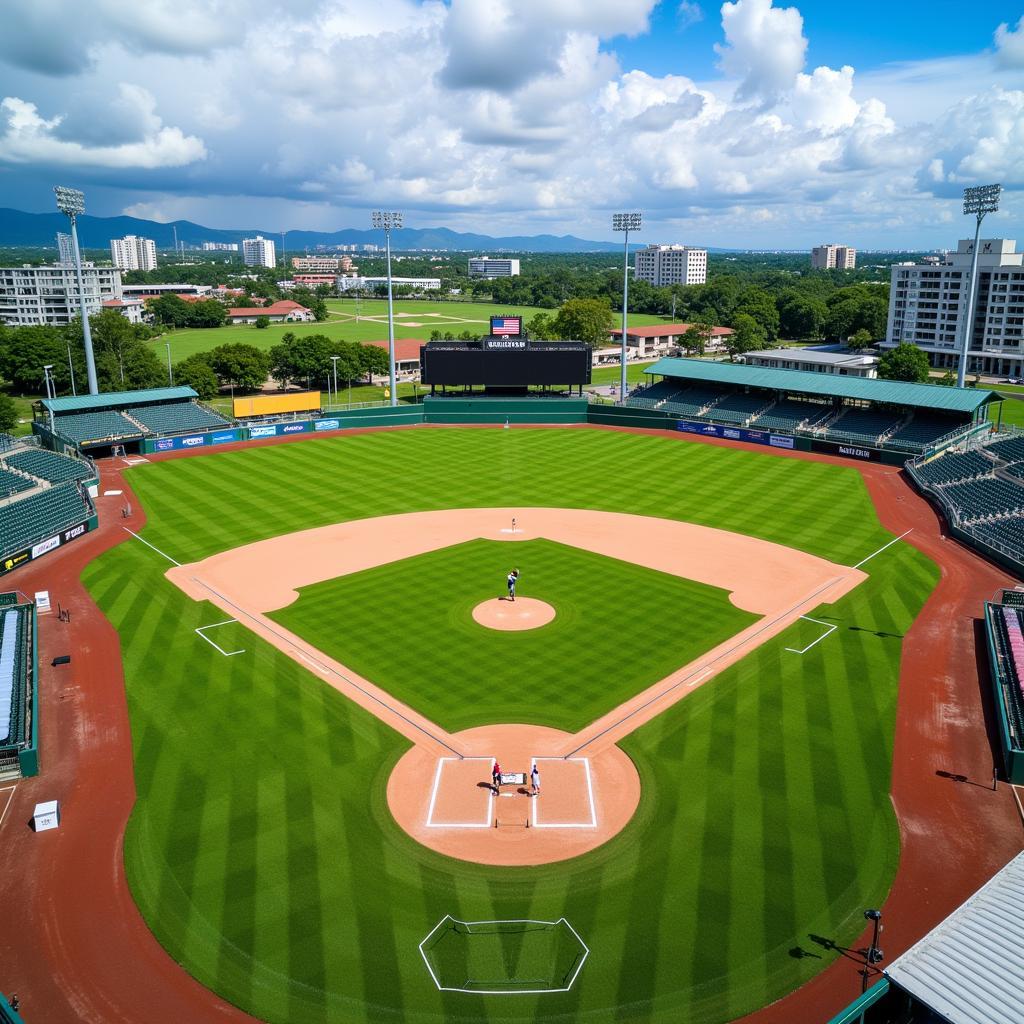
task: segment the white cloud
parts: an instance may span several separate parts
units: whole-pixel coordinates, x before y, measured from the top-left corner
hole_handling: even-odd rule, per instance
[[[0,161],[15,164],[30,164],[44,166],[63,166],[148,169],[181,166],[204,158],[206,154],[202,141],[194,136],[187,136],[177,127],[164,126],[154,112],[155,102],[150,94],[138,87],[126,86],[121,97],[141,105],[147,129],[145,137],[138,141],[108,146],[91,146],[57,137],[57,132],[63,120],[61,114],[49,119],[41,117],[35,104],[13,96],[5,97],[0,103]]]
[[[1024,68],[1024,15],[1018,21],[1015,29],[1011,30],[1008,24],[1003,23],[998,26],[994,35],[997,64],[1003,68],[1018,69]]]
[[[803,19],[797,7],[775,8],[771,0],[736,0],[722,4],[722,24],[726,40],[725,46],[715,44],[723,70],[730,76],[741,80],[736,96],[741,100],[758,99],[771,103],[782,93],[791,88],[804,65],[807,41],[803,34]]]
[[[702,21],[704,17],[704,13],[699,3],[694,0],[680,0],[677,9],[676,16],[677,26],[680,30],[684,30],[689,27]]]
[[[823,66],[815,69],[812,75],[798,73],[790,103],[797,120],[803,126],[827,130],[835,130],[849,127],[856,120],[860,107],[852,95],[854,69],[846,64],[838,71]]]

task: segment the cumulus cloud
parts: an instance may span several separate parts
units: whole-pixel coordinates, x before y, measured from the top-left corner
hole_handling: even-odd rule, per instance
[[[0,101],[0,161],[13,164],[29,164],[43,166],[63,166],[150,169],[164,167],[179,167],[204,158],[206,153],[202,140],[194,136],[187,136],[177,127],[164,126],[155,112],[155,101],[151,95],[136,87],[127,86],[121,95],[142,108],[147,132],[137,141],[105,146],[90,146],[77,141],[60,138],[58,134],[63,118],[60,114],[48,119],[40,114],[35,104],[11,95]]]
[[[775,8],[772,0],[735,0],[724,3],[721,10],[726,44],[716,46],[723,70],[729,75],[740,80],[737,96],[742,100],[758,99],[772,103],[782,93],[791,88],[804,65],[807,41],[803,34],[803,19],[797,7]]]
[[[998,26],[994,35],[997,63],[1001,68],[1018,69],[1024,68],[1024,15],[1018,21],[1015,29],[1011,30],[1007,23],[1003,23]]]

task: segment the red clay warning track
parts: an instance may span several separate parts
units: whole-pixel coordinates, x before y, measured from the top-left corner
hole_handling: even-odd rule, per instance
[[[145,516],[121,479],[119,466],[105,463],[101,488],[123,488],[135,511],[130,521],[119,518],[125,497],[100,499],[101,529],[3,580],[26,593],[46,589],[72,613],[71,624],[59,624],[53,614],[41,620],[42,775],[19,782],[0,830],[0,901],[10,922],[0,937],[3,991],[18,994],[27,1020],[59,1024],[74,1022],[168,1024],[254,1020],[198,984],[166,954],[146,927],[129,894],[122,864],[122,834],[134,800],[130,737],[118,638],[77,580],[82,567],[104,550],[129,538],[120,527],[142,528]],[[889,961],[945,916],[1023,847],[1024,832],[1008,785],[991,792],[992,752],[986,718],[992,713],[984,664],[976,655],[975,623],[982,604],[997,588],[1015,582],[1005,573],[943,535],[939,517],[892,467],[859,466],[885,526],[896,535],[913,528],[907,540],[942,566],[942,580],[905,638],[895,740],[892,793],[902,833],[902,854],[894,886],[884,906],[884,947]],[[779,1002],[744,1019],[744,1024],[826,1020],[861,990],[858,963],[842,957],[806,985]],[[62,828],[37,836],[26,827],[35,802],[55,798],[62,800]],[[727,444],[771,457],[800,458],[850,466],[848,460],[687,436],[681,443]],[[53,655],[71,653],[70,666],[49,669]],[[963,784],[935,774],[941,770],[969,777]],[[664,431],[632,431],[666,438]]]

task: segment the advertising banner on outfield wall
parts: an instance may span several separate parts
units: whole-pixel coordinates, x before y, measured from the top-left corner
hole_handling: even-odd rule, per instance
[[[285,436],[302,433],[311,432],[313,428],[311,421],[302,421],[298,422],[292,422],[252,426],[248,428],[249,438],[254,439],[279,436]]]
[[[854,445],[815,439],[812,443],[812,450],[816,452],[839,455],[864,461],[880,461],[882,456],[881,450]]]
[[[341,428],[341,423],[339,419],[322,419],[315,422],[313,425],[315,431],[322,431],[337,430]]]
[[[63,545],[87,532],[89,525],[88,521],[84,521],[74,526],[66,529],[40,542],[29,548],[0,560],[0,576]]]
[[[186,450],[213,444],[225,443],[239,440],[241,431],[234,429],[191,435],[157,438],[152,441],[152,451],[159,451]]]
[[[787,435],[777,435],[766,431],[702,422],[680,420],[676,422],[677,430],[690,433],[782,448],[792,449],[794,445],[794,437]]]

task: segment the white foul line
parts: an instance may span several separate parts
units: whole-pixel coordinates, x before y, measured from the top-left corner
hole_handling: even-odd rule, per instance
[[[245,653],[244,649],[229,652],[225,650],[208,637],[207,637],[203,631],[209,629],[237,622],[235,619],[224,620],[224,621],[197,628],[194,631],[223,655],[227,657]]]
[[[460,761],[466,761],[473,760],[488,761],[493,769],[496,760],[492,757],[465,757],[461,758],[441,757],[438,762],[431,794],[426,823],[426,827],[441,828],[489,828],[491,824],[494,796],[493,790],[489,790],[486,819],[483,823],[475,822],[452,822],[448,821],[438,822],[432,821],[440,782],[445,762]]]
[[[126,527],[121,528],[146,545],[176,566],[180,566],[182,564],[143,538],[138,534]]]
[[[874,552],[870,554],[851,568],[857,569],[864,564],[886,549],[904,538],[914,530],[910,529],[900,536],[895,538]]]
[[[531,769],[539,760],[583,763],[586,778],[590,808],[590,821],[576,822],[539,822],[537,812],[540,795],[535,796],[531,803],[531,814],[533,827],[540,828],[595,828],[597,824],[591,772],[588,758],[566,758],[557,756],[549,757],[531,757]]]
[[[0,794],[6,790],[8,793],[8,797],[2,812],[0,812],[0,826],[2,824],[11,804],[16,787],[16,785],[13,785],[0,790]]]
[[[805,647],[801,649],[787,648],[785,650],[792,653],[801,655],[805,653],[828,636],[839,627],[837,624],[825,622],[801,614],[800,619],[812,622],[827,627],[824,633]]]

